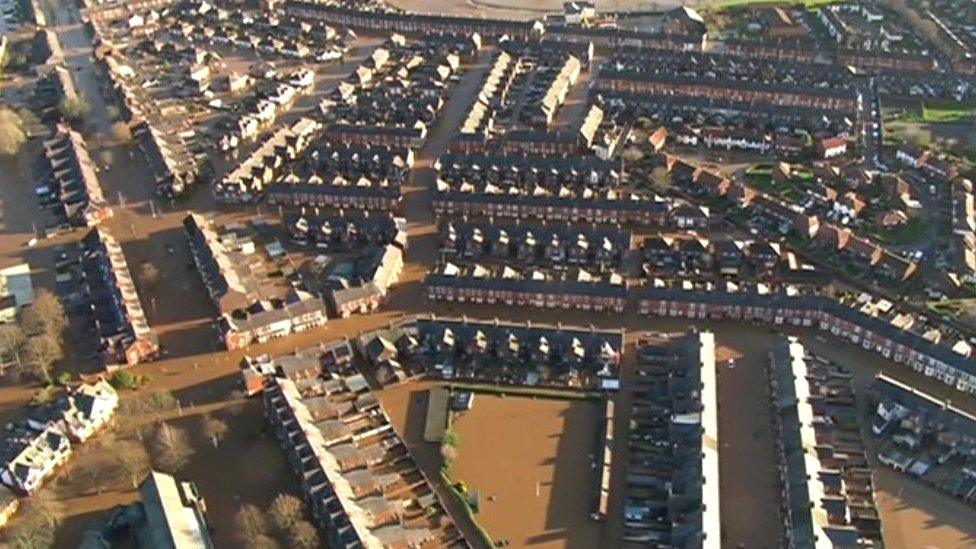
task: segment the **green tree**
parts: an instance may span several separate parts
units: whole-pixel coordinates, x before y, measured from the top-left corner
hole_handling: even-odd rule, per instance
[[[77,124],[83,121],[90,111],[90,106],[85,100],[79,97],[64,98],[58,106],[60,112],[65,119],[70,123]]]
[[[151,393],[146,400],[146,411],[160,413],[169,411],[177,408],[179,404],[177,399],[171,392],[164,390],[158,390]]]
[[[443,444],[456,449],[460,446],[460,439],[458,433],[452,429],[447,429],[444,434],[442,442]]]
[[[113,373],[109,379],[110,384],[117,389],[130,389],[136,385],[136,376],[130,370],[122,369]]]

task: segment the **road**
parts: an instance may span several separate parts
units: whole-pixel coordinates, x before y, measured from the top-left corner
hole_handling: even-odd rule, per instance
[[[873,76],[864,80],[858,87],[858,118],[861,124],[862,138],[865,150],[865,157],[870,165],[876,169],[885,170],[882,156],[884,132],[880,99],[877,89],[877,83]]]

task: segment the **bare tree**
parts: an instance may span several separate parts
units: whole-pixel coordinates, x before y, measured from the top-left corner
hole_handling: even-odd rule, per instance
[[[132,133],[129,125],[120,121],[115,123],[111,127],[111,136],[116,140],[120,142],[126,143],[132,140]]]
[[[150,288],[154,287],[158,281],[160,273],[157,267],[152,262],[146,261],[141,264],[139,274],[140,281],[145,285]]]
[[[65,510],[64,504],[57,500],[51,490],[42,490],[26,500],[26,503],[21,511],[21,514],[30,516],[44,525],[51,528],[56,527],[60,524],[64,516]]]
[[[636,163],[641,161],[645,156],[643,152],[637,147],[628,147],[622,151],[621,155],[624,161],[628,163]]]
[[[104,489],[104,483],[109,476],[104,463],[98,462],[82,464],[76,469],[76,473],[88,484],[89,493],[94,493],[101,494]]]
[[[272,523],[279,531],[284,532],[288,531],[297,523],[304,520],[304,513],[302,501],[293,495],[285,494],[280,494],[274,498],[269,508],[269,513]]]
[[[8,534],[7,538],[12,549],[48,549],[54,546],[55,540],[55,531],[50,527],[37,521],[30,517],[16,525]]]
[[[220,442],[226,435],[229,429],[227,424],[223,420],[206,414],[203,418],[202,427],[204,435],[212,441],[214,448],[217,448]]]
[[[246,545],[252,540],[261,536],[265,536],[269,533],[270,527],[267,517],[263,511],[256,506],[248,504],[241,507],[235,515],[234,521],[235,533],[241,543]]]
[[[126,473],[132,489],[137,488],[140,482],[148,472],[150,468],[149,457],[143,445],[139,443],[129,443],[124,445],[121,452],[117,453],[117,460],[119,468]]]
[[[27,346],[27,337],[20,325],[12,324],[0,326],[0,355],[9,356],[20,369],[23,365],[23,359]]]
[[[25,329],[29,333],[44,333],[60,339],[63,331],[67,325],[67,317],[63,305],[54,293],[47,289],[39,289],[36,294],[34,303],[24,311],[24,315],[22,319]]]
[[[653,187],[658,190],[664,190],[668,188],[672,185],[672,176],[668,170],[662,166],[658,166],[653,169],[651,173],[651,182]]]
[[[166,423],[162,423],[155,431],[151,445],[153,464],[162,471],[173,474],[177,472],[188,463],[194,452],[188,436],[185,431],[177,427],[173,427]]]
[[[320,542],[317,529],[311,523],[305,520],[302,520],[292,525],[289,531],[289,540],[292,547],[300,549],[313,549],[320,546]]]
[[[7,108],[0,110],[0,154],[9,155],[15,155],[26,141],[26,135],[23,128],[24,125],[22,119],[13,111]]]
[[[28,342],[27,347],[28,364],[31,369],[31,373],[40,380],[49,385],[53,382],[52,372],[55,363],[59,360],[63,358],[63,350],[60,341],[51,335],[45,334],[41,334],[32,337]]]
[[[440,447],[440,453],[445,464],[450,465],[457,457],[458,453],[455,447],[448,444],[442,444]]]
[[[9,546],[18,549],[48,549],[54,545],[56,528],[60,524],[64,514],[64,506],[54,498],[50,490],[44,490],[29,498],[22,500],[19,516],[23,517],[8,534]]]
[[[252,549],[278,549],[280,546],[276,540],[269,535],[261,534],[250,539],[245,542],[245,547]]]

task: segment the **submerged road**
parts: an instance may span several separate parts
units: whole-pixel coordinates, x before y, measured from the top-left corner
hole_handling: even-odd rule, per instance
[[[180,224],[187,208],[213,209],[208,189],[199,189],[188,204],[163,205],[155,218],[146,203],[153,191],[148,169],[130,145],[111,146],[110,168],[100,174],[106,197],[120,210],[109,226],[122,243],[131,267],[148,260],[159,266],[162,279],[152,288],[139,288],[152,326],[157,330],[168,354],[160,361],[137,368],[152,377],[151,388],[173,391],[188,416],[226,402],[237,385],[240,361],[245,354],[284,354],[322,341],[354,335],[388,325],[407,315],[434,313],[538,322],[590,324],[603,328],[628,327],[627,354],[631,358],[637,335],[643,331],[674,331],[687,329],[688,320],[643,318],[632,312],[623,314],[538,311],[518,308],[427,303],[422,279],[437,257],[436,225],[429,204],[434,174],[431,164],[444,150],[478,91],[492,51],[486,49],[461,78],[417,158],[416,166],[404,191],[403,213],[409,222],[410,246],[402,279],[392,291],[388,307],[377,314],[332,320],[322,328],[233,352],[218,350],[211,326],[213,311],[198,275],[186,267],[190,260]],[[715,330],[719,344],[737,350],[743,357],[735,368],[721,372],[719,380],[723,531],[730,546],[741,543],[750,548],[775,546],[780,524],[773,522],[779,503],[775,479],[776,471],[764,379],[765,355],[772,335],[768,326],[728,322],[694,321],[699,328]],[[67,3],[55,5],[51,20],[64,48],[79,89],[90,105],[89,138],[95,156],[104,150],[97,135],[106,135],[112,123],[91,56],[91,38],[80,23],[76,6]],[[812,351],[853,369],[864,380],[878,370],[953,400],[957,405],[976,411],[976,401],[915,372],[849,345],[819,338],[809,330],[787,330],[801,335]],[[243,501],[221,490],[240,483],[239,470],[233,467],[207,469],[211,477],[199,479],[211,509],[218,546],[232,545],[232,516]],[[624,479],[618,466],[613,475],[614,496],[602,546],[619,547]],[[62,536],[60,546],[76,547],[85,514],[102,510],[97,506],[68,509],[70,527]],[[971,541],[976,534],[976,521],[964,522],[959,514],[936,517]],[[213,449],[198,459],[230,464],[242,458],[232,446]],[[626,462],[627,414],[618,413],[616,459]],[[0,390],[0,406],[10,410],[23,405],[24,390]],[[628,357],[622,375],[624,389],[618,397],[623,412],[631,400],[627,381],[633,374]],[[897,505],[913,505],[913,490],[904,490]],[[458,509],[452,509],[463,531],[471,532]],[[878,481],[883,490],[898,485],[898,479]],[[227,217],[242,219],[249,214],[241,210]],[[44,261],[50,261],[51,247],[47,247]],[[85,372],[82,364],[65,365]],[[922,524],[916,527],[924,533],[929,526]],[[50,270],[50,262],[39,267]],[[119,192],[126,206],[119,204]]]

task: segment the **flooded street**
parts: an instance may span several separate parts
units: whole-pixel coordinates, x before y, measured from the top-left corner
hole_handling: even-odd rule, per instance
[[[164,354],[160,361],[136,367],[151,378],[151,389],[172,391],[180,402],[182,416],[176,422],[193,435],[196,459],[181,473],[198,483],[207,501],[217,547],[236,547],[232,516],[243,503],[265,506],[274,494],[298,490],[278,445],[266,435],[259,401],[233,401],[243,355],[290,353],[321,341],[355,336],[411,315],[436,314],[628,329],[621,392],[618,396],[615,462],[626,463],[627,413],[634,344],[642,331],[685,331],[687,320],[642,318],[634,314],[586,313],[426,302],[422,279],[437,256],[436,224],[430,209],[431,164],[444,150],[477,93],[494,49],[487,48],[461,78],[417,158],[417,165],[404,192],[403,213],[408,221],[410,240],[403,276],[391,292],[388,305],[377,314],[330,321],[321,328],[233,352],[222,351],[212,324],[215,312],[197,272],[193,269],[181,222],[187,211],[218,211],[227,219],[241,219],[258,211],[257,207],[216,207],[209,189],[199,188],[185,201],[156,200],[150,171],[134,146],[103,142],[112,123],[91,58],[91,40],[73,4],[58,4],[52,18],[79,89],[91,106],[86,132],[93,155],[109,167],[99,174],[105,195],[117,214],[107,225],[120,242],[131,268],[148,261],[158,267],[161,279],[151,288],[139,288],[150,325],[159,335]],[[462,446],[453,473],[482,493],[483,512],[478,518],[496,539],[509,539],[513,546],[576,547],[614,547],[620,544],[624,470],[616,466],[612,480],[610,518],[605,524],[590,521],[591,500],[576,492],[590,493],[595,483],[590,458],[602,409],[591,403],[478,396],[475,409],[457,421]],[[776,548],[780,534],[778,477],[765,371],[774,331],[768,326],[748,323],[694,321],[697,328],[714,330],[723,354],[737,357],[733,368],[722,361],[719,367],[721,497],[724,547]],[[976,546],[976,511],[903,476],[877,469],[878,500],[888,547],[910,549],[931,546],[945,549]],[[54,288],[53,258],[58,245],[77,242],[83,231],[25,246],[42,217],[34,197],[31,166],[37,159],[37,146],[16,158],[0,158],[0,255],[6,261],[29,261],[37,287]],[[800,336],[809,350],[852,370],[857,387],[863,388],[879,370],[957,404],[976,413],[976,399],[861,349],[808,330],[789,331]],[[438,448],[421,440],[426,383],[410,383],[380,392],[384,405],[420,465],[435,479],[441,462]],[[70,505],[58,546],[75,547],[88,524],[116,505],[134,500],[135,493],[124,486],[92,494],[77,478],[51,484],[58,497]],[[8,379],[0,380],[0,418],[17,417],[36,386]],[[335,86],[379,40],[367,36],[351,61],[327,69],[318,80],[319,93]],[[84,336],[76,336],[60,369],[77,374],[95,371]],[[198,432],[203,413],[221,414],[232,428],[228,436],[216,449]],[[283,119],[292,120],[315,105],[310,99]],[[144,398],[146,392],[127,392],[124,399]]]

